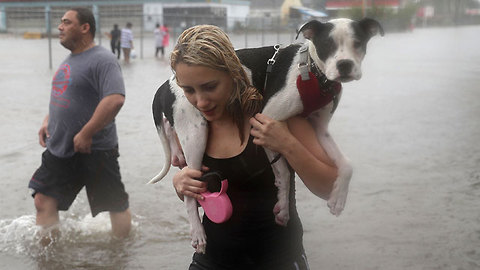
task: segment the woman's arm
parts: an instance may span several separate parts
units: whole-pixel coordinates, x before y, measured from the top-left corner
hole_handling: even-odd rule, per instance
[[[301,117],[293,117],[287,120],[287,123],[274,120],[262,114],[258,114],[249,120],[252,126],[251,134],[255,137],[253,143],[263,146],[281,154],[285,158],[312,193],[324,199],[328,199],[333,187],[333,184],[337,176],[337,169],[333,162],[327,155],[322,147],[317,140],[315,131],[309,122],[305,119]]]

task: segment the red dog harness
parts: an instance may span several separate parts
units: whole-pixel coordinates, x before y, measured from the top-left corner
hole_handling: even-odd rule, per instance
[[[311,113],[323,107],[332,102],[334,103],[331,113],[333,113],[338,105],[338,101],[337,97],[342,88],[341,84],[335,81],[328,80],[325,75],[320,72],[314,63],[310,64],[310,59],[307,46],[304,46],[299,49],[300,59],[298,67],[300,72],[296,82],[298,91],[303,105],[303,111],[301,114],[302,117],[306,117]],[[280,47],[278,44],[274,46],[275,51],[272,57],[267,62],[267,67],[264,85],[264,89],[266,89],[268,77],[272,70],[272,68],[275,63],[275,59]],[[313,68],[314,72],[310,72],[310,68]]]
[[[298,76],[297,81],[297,88],[301,98],[304,108],[301,116],[306,117],[312,112],[324,107],[331,102],[335,102],[333,111],[335,110],[337,103],[336,97],[340,92],[342,88],[341,84],[337,82],[333,81],[325,81],[321,86],[318,78],[313,72],[308,72],[308,80],[303,80],[301,75]]]
[[[297,79],[297,89],[301,98],[304,109],[301,116],[306,117],[312,112],[324,107],[331,102],[334,102],[332,113],[334,112],[338,104],[338,100],[337,97],[342,88],[341,84],[335,81],[328,80],[325,75],[320,72],[314,63],[310,63],[310,59],[307,46],[303,46],[299,51],[300,55],[299,66],[298,66],[300,74]],[[314,69],[313,73],[310,69]]]

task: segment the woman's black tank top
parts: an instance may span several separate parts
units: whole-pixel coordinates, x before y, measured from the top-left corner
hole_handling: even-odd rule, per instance
[[[196,255],[196,259],[218,263],[219,267],[227,269],[233,266],[238,267],[243,264],[250,265],[261,266],[268,270],[273,267],[266,267],[273,263],[281,265],[297,257],[303,250],[302,240],[303,232],[302,226],[297,213],[295,203],[295,191],[294,176],[290,182],[290,219],[286,227],[276,224],[273,209],[277,201],[277,189],[274,183],[274,175],[270,164],[263,148],[254,144],[251,135],[245,149],[238,155],[230,158],[222,159],[213,158],[205,155],[203,161],[210,171],[219,171],[228,181],[228,189],[227,193],[232,203],[233,211],[231,218],[226,222],[219,224],[214,223],[204,215],[203,222],[207,238],[206,255]]]

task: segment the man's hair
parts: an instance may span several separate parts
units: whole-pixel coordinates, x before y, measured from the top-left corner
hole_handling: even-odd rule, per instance
[[[96,25],[95,18],[91,10],[87,8],[81,7],[77,7],[69,9],[77,12],[77,18],[78,20],[80,25],[82,25],[86,23],[88,23],[90,27],[90,32],[92,36],[92,38],[95,38],[96,29]]]

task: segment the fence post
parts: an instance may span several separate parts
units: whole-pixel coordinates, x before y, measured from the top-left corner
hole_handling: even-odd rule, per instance
[[[143,43],[144,27],[144,18],[143,11],[141,16],[140,37],[140,58],[143,59]]]
[[[245,44],[244,44],[245,46],[243,47],[248,48],[248,26],[249,28],[248,23],[248,17],[246,17],[245,20]]]
[[[51,7],[48,5],[46,5],[45,8],[46,31],[48,39],[48,43],[49,59],[49,69],[52,69],[52,54],[51,35]]]
[[[96,22],[96,36],[98,37],[99,45],[102,45],[102,40],[101,25],[101,21],[100,21],[98,5],[94,4],[92,7],[93,14]]]
[[[265,28],[265,24],[264,17],[262,17],[262,18],[261,22],[262,20],[261,26],[262,30],[261,28],[261,39],[262,43],[261,41],[262,46],[264,46],[264,42]]]
[[[5,7],[6,6],[0,5],[0,32],[7,32],[7,25],[6,14]]]
[[[277,22],[276,26],[277,32],[277,44],[280,44],[280,32],[281,26],[280,28],[281,22],[280,18],[277,18]]]

